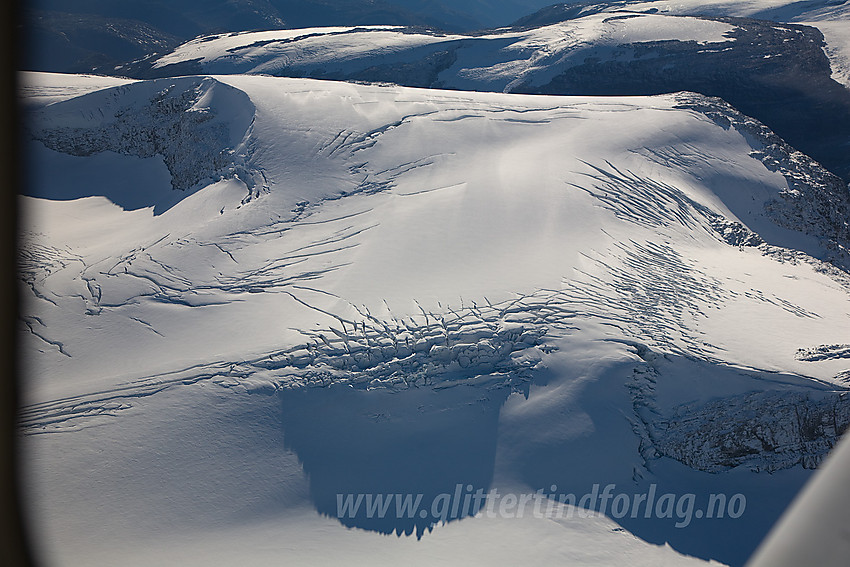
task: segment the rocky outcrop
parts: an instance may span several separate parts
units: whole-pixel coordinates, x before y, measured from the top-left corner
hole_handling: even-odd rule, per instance
[[[173,189],[187,190],[206,180],[237,176],[252,187],[254,174],[249,171],[250,146],[246,142],[253,121],[254,107],[246,93],[207,77],[186,77],[139,83],[106,89],[44,108],[34,113],[29,122],[30,136],[51,149],[77,156],[85,156],[107,151],[144,158],[158,155],[162,157],[171,175]]]
[[[651,468],[652,461],[662,457],[671,458],[697,470],[715,473],[741,467],[758,472],[772,472],[800,465],[807,469],[816,469],[850,426],[850,391],[809,388],[756,391],[682,404],[674,407],[660,407],[656,394],[659,380],[673,378],[664,375],[664,357],[643,345],[637,344],[634,349],[644,362],[635,367],[627,385],[634,407],[633,429],[640,440],[639,451],[646,467]]]
[[[697,407],[687,405],[676,408],[672,416],[653,424],[656,449],[661,453],[699,470],[717,472],[740,466],[756,471],[771,472],[799,465],[809,469],[817,468],[850,424],[850,395],[846,392],[785,392],[771,391],[753,393],[712,401]]]

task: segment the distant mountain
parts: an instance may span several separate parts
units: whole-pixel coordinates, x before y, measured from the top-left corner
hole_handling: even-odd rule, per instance
[[[26,31],[26,47],[22,52],[22,68],[27,69],[36,69],[59,72],[90,72],[97,69],[106,74],[119,64],[151,53],[164,52],[181,43],[185,36],[172,34],[135,19],[113,18],[90,14],[74,14],[51,11],[25,13],[23,20]]]
[[[657,0],[579,0],[575,2],[560,3],[547,6],[514,22],[514,27],[540,27],[599,13],[635,12],[653,14],[702,16],[714,18],[723,17],[740,17],[773,21],[805,24],[816,28],[824,34],[826,41],[824,48],[833,67],[833,77],[850,88],[850,0],[809,0],[803,1],[781,0],[751,0],[739,2],[729,2],[722,0],[691,0],[687,2],[670,3]]]

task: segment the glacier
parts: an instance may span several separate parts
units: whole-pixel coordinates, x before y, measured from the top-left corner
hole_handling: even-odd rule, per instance
[[[22,347],[27,380],[22,418],[27,495],[49,564],[149,564],[179,557],[182,564],[229,563],[278,564],[283,555],[305,562],[427,563],[436,556],[479,565],[524,560],[612,563],[625,555],[644,565],[742,564],[849,423],[846,344],[850,197],[843,181],[719,99],[694,94],[606,97],[460,92],[251,75],[207,75],[128,81],[68,76],[64,92],[53,75],[27,74],[30,189],[21,198]],[[631,493],[655,486],[670,493],[745,493],[749,505],[743,518],[697,518],[684,530],[666,518],[458,518],[454,521],[341,519],[333,514],[337,493],[449,493],[457,484],[520,493],[558,488],[579,494],[609,482]]]

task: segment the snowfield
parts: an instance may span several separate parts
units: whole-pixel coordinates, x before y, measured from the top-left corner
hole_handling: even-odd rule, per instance
[[[740,566],[850,422],[847,373],[849,197],[844,183],[720,100],[687,93],[649,97],[565,97],[427,90],[275,77],[230,75],[169,78],[111,86],[76,96],[86,80],[71,76],[49,105],[35,104],[29,122],[31,185],[21,200],[23,211],[21,286],[26,296],[21,327],[27,375],[24,452],[31,517],[42,556],[51,565],[137,565],[177,561],[182,565],[303,563],[432,564],[436,560],[485,565],[532,560],[593,565],[691,565],[713,560]],[[600,515],[582,519],[465,517],[442,524],[424,516],[403,520],[335,517],[337,494],[414,493],[430,498],[462,486],[516,493],[589,492],[594,484],[624,492],[746,496],[742,517],[695,518],[677,529],[676,518]],[[31,74],[25,96],[42,97],[58,78]],[[721,41],[726,28],[707,21],[700,41]]]

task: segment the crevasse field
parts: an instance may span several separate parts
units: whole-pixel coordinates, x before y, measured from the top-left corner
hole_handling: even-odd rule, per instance
[[[49,565],[150,565],[411,564],[742,565],[850,421],[848,357],[847,192],[844,183],[720,100],[684,93],[646,97],[569,97],[445,91],[260,76],[192,76],[140,81],[29,73],[22,92],[29,109],[29,193],[22,197],[22,332],[27,381],[23,419],[27,501],[40,557]],[[557,499],[556,494],[587,494],[614,484],[613,495],[674,494],[678,508],[617,512],[614,498],[600,514]],[[339,517],[339,495],[423,495],[422,514]],[[430,504],[445,494],[469,495],[479,490],[491,495],[497,512],[461,510],[447,516]],[[712,494],[745,496],[745,509],[727,507],[725,517],[701,517]],[[505,505],[507,495],[544,494],[543,515]]]

